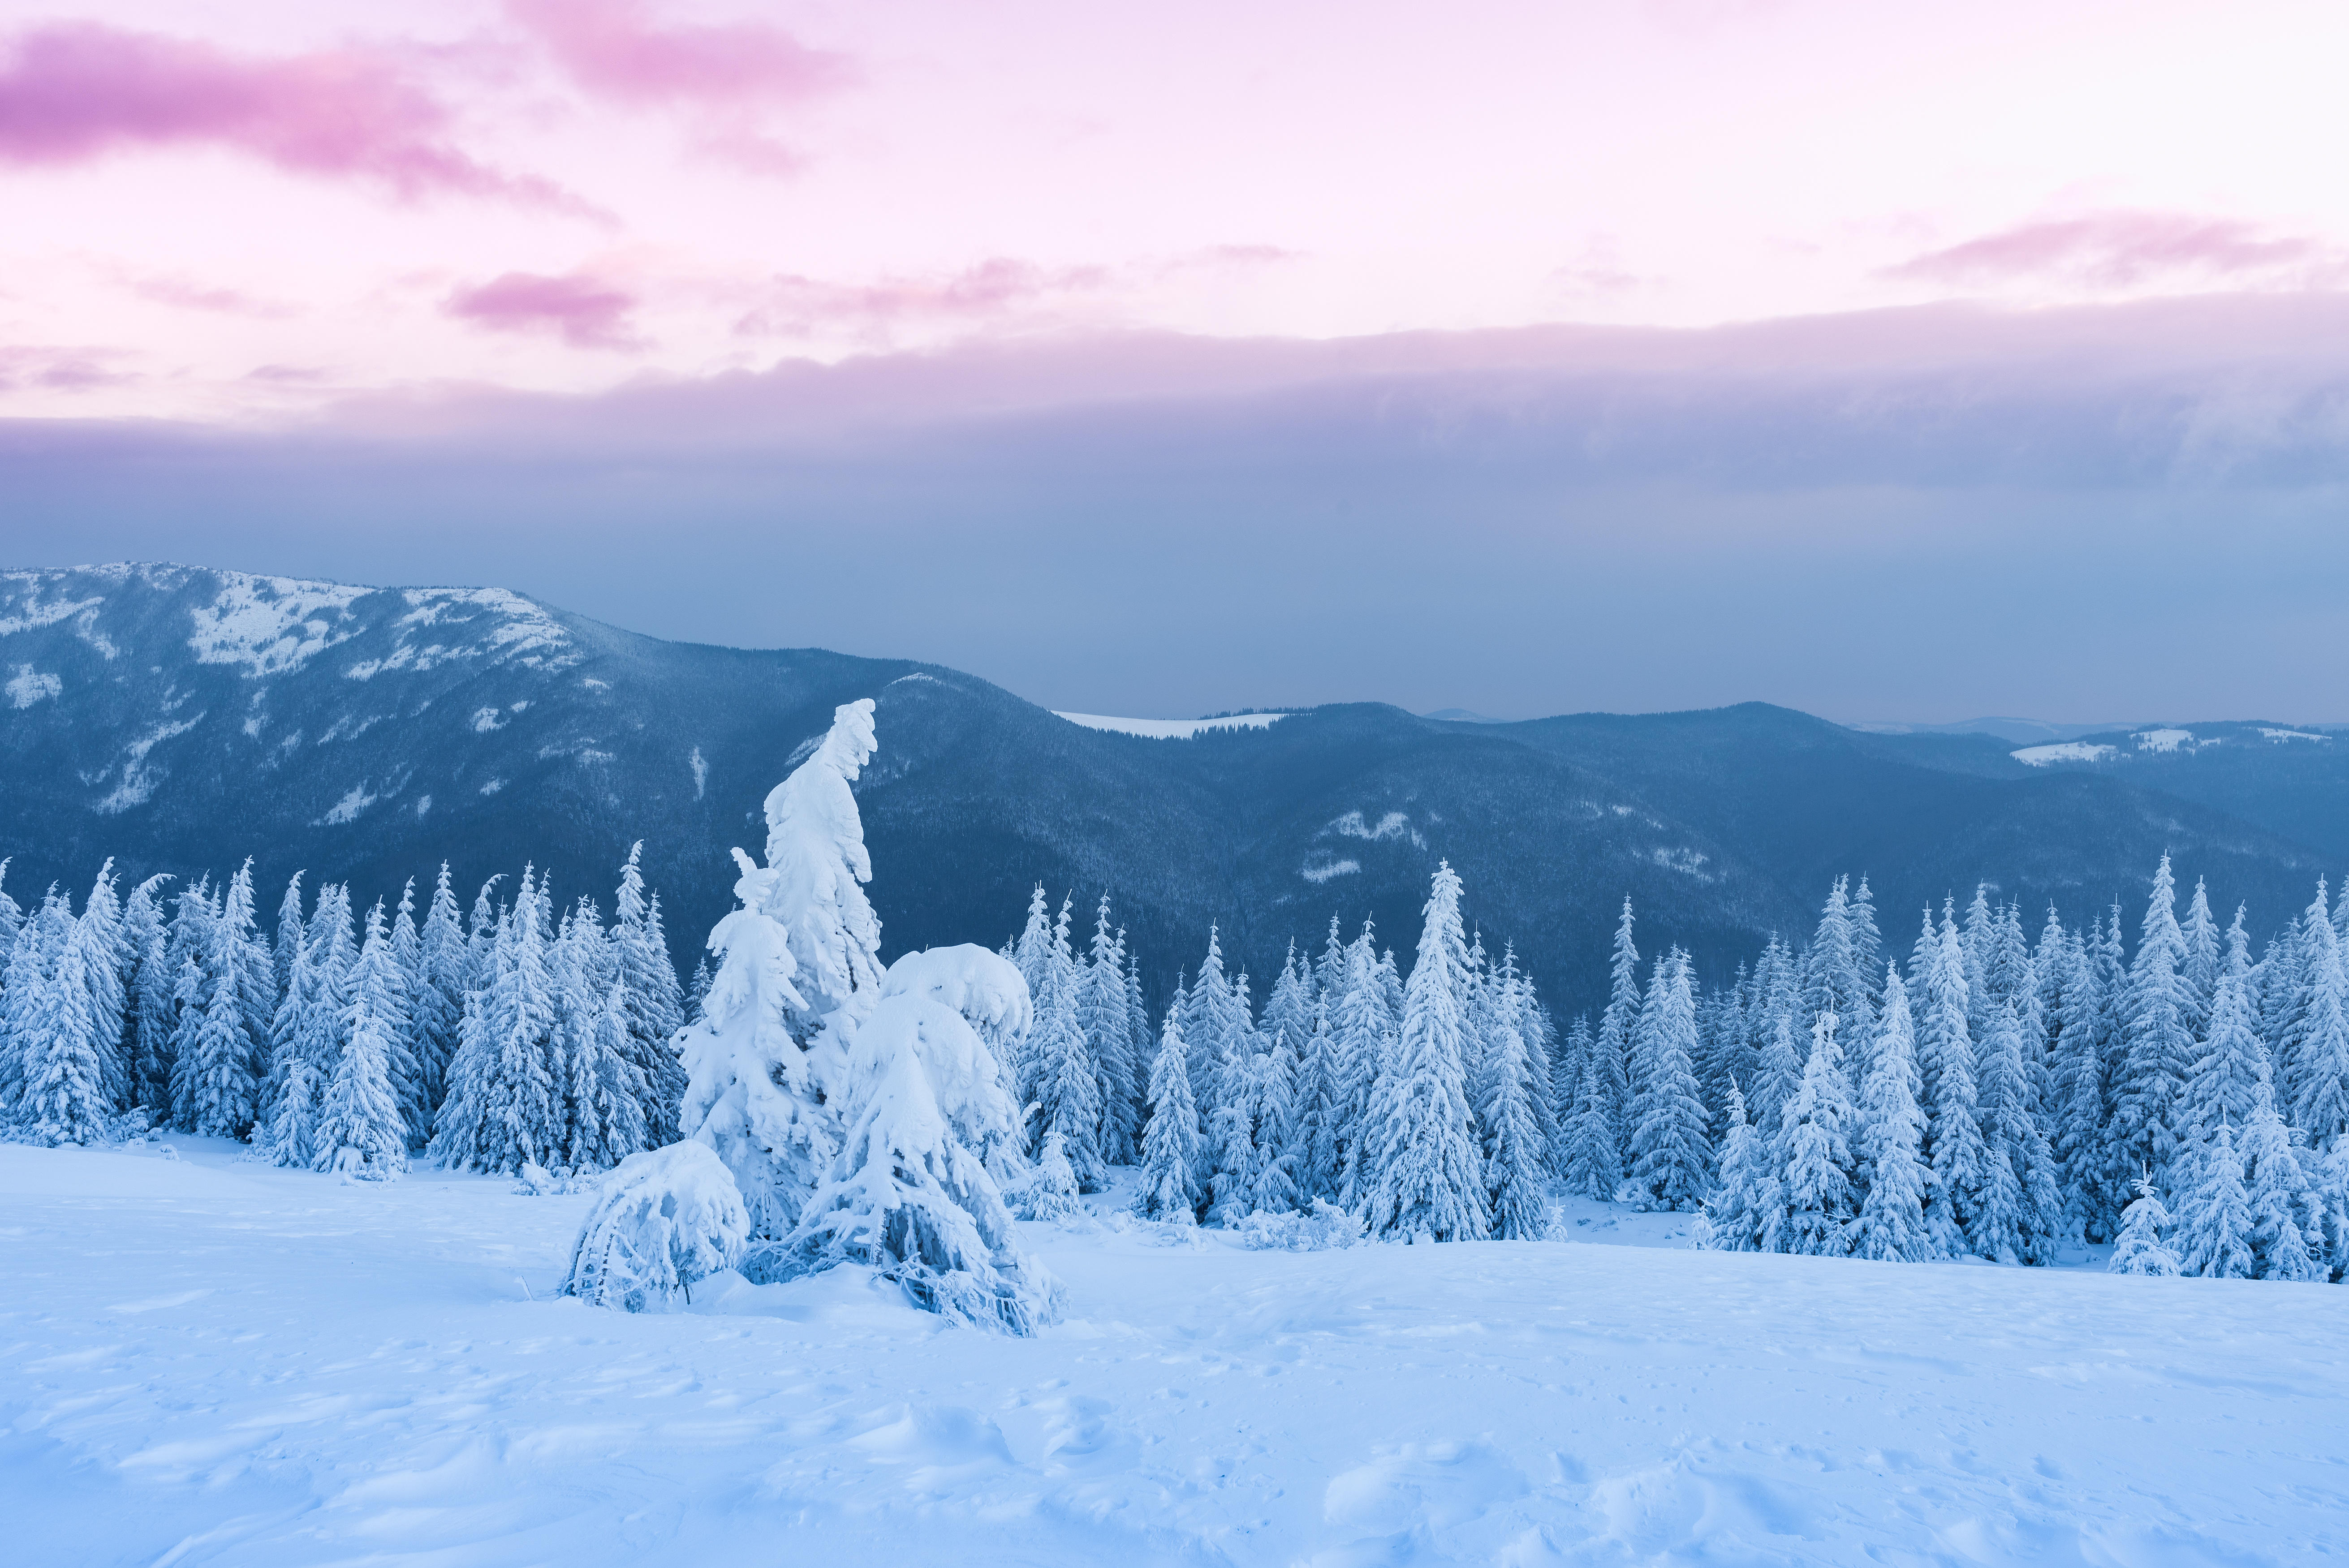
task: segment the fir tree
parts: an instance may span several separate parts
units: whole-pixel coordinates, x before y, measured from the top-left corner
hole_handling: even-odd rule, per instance
[[[1371,1107],[1375,1088],[1387,1070],[1395,1047],[1394,1022],[1386,1010],[1378,977],[1371,927],[1366,921],[1362,934],[1348,948],[1346,974],[1333,1024],[1336,1068],[1331,1119],[1343,1141],[1339,1152],[1340,1173],[1340,1204],[1359,1213],[1367,1208],[1376,1165],[1370,1152],[1372,1139]]]
[[[226,901],[217,909],[201,886],[181,896],[176,924],[193,928],[174,995],[180,1004],[180,1023],[174,1043],[173,1126],[203,1136],[244,1138],[253,1130],[259,1109],[255,1065],[262,1053],[261,1038],[253,1032],[245,1006],[245,965],[254,961],[259,950],[241,939]]]
[[[2165,1241],[2162,1233],[2171,1225],[2170,1216],[2161,1202],[2148,1173],[2136,1182],[2137,1199],[2126,1209],[2115,1250],[2107,1264],[2108,1272],[2128,1274],[2173,1276],[2180,1272],[2179,1257]]]
[[[1920,1064],[1927,1095],[1927,1155],[1936,1180],[1928,1195],[1927,1223],[1937,1251],[1952,1256],[1969,1251],[1983,1180],[1983,1140],[1977,1118],[1978,1099],[1974,1071],[1975,1052],[1968,1025],[1968,994],[1961,940],[1953,918],[1946,906],[1939,932],[1935,932],[1929,909],[1910,978],[1916,1014]]]
[[[165,876],[150,877],[134,890],[124,907],[124,932],[131,954],[122,1054],[130,1069],[130,1103],[146,1112],[150,1125],[160,1126],[169,1120],[171,1104],[172,1042],[176,1023],[176,969],[157,895]]]
[[[1778,1228],[1785,1209],[1782,1190],[1765,1143],[1746,1118],[1744,1096],[1733,1083],[1728,1093],[1726,1127],[1722,1143],[1717,1186],[1705,1205],[1700,1244],[1717,1251],[1778,1251]]]
[[[1782,1139],[1785,1217],[1779,1233],[1779,1250],[1808,1255],[1842,1256],[1848,1249],[1848,1231],[1855,1209],[1848,1131],[1853,1116],[1837,1039],[1837,1019],[1831,1011],[1817,1015],[1802,1085],[1784,1113],[1785,1128]]]
[[[1633,939],[1634,913],[1629,894],[1625,895],[1610,955],[1609,999],[1601,1016],[1593,1048],[1602,1089],[1608,1099],[1613,1142],[1619,1149],[1628,1145],[1634,1127],[1630,1073],[1635,1032],[1642,1000],[1637,979],[1639,954]]]
[[[1882,1015],[1859,1109],[1859,1153],[1867,1191],[1850,1240],[1854,1256],[1879,1261],[1924,1262],[1940,1254],[1925,1218],[1934,1175],[1923,1156],[1925,1119],[1916,1099],[1921,1081],[1916,1066],[1913,1023],[1904,985],[1888,965]]]
[[[2323,886],[2305,920],[2305,952],[2296,1027],[2292,1030],[2286,1085],[2292,1100],[2292,1120],[2318,1153],[2328,1152],[2346,1140],[2343,1135],[2349,1132],[2349,963],[2345,963],[2342,944],[2325,910]]]
[[[456,1047],[465,1001],[469,954],[450,880],[450,866],[442,861],[419,936],[418,977],[410,995],[412,1028],[421,1095],[429,1120],[445,1099],[448,1066]]]
[[[1138,1074],[1133,1056],[1124,956],[1120,936],[1112,934],[1110,901],[1105,892],[1100,902],[1089,956],[1080,975],[1076,1008],[1077,1023],[1095,1081],[1100,1106],[1099,1157],[1107,1164],[1128,1165],[1138,1156]]]
[[[401,983],[379,900],[367,917],[365,939],[353,969],[338,1058],[320,1097],[312,1161],[314,1168],[376,1181],[398,1175],[407,1168],[408,1124],[398,1097],[396,1062],[406,1055],[407,1020]]]
[[[1149,1087],[1151,1113],[1145,1130],[1136,1209],[1143,1216],[1185,1225],[1195,1224],[1201,1196],[1198,1177],[1202,1151],[1199,1121],[1188,1078],[1188,1047],[1183,1037],[1180,1008],[1170,1006]]]
[[[1990,1021],[1990,1033],[1982,1044],[1979,1086],[1978,1120],[1983,1141],[1982,1181],[1971,1237],[1978,1253],[2000,1262],[2038,1264],[2053,1262],[2062,1230],[2063,1202],[2054,1179],[2054,1163],[2035,1117],[2021,1031],[2012,1001],[2002,999]]]
[[[1713,1185],[1705,1129],[1706,1117],[1693,1073],[1694,1008],[1684,955],[1676,951],[1659,961],[1661,981],[1652,1025],[1642,1028],[1644,1062],[1637,1076],[1636,1128],[1630,1151],[1632,1166],[1630,1178],[1642,1208],[1689,1211],[1699,1206]]]
[[[2276,1111],[2271,1095],[2261,1094],[2246,1125],[2242,1151],[2249,1165],[2248,1209],[2251,1225],[2251,1240],[2258,1278],[2296,1282],[2323,1280],[2326,1273],[2316,1255],[2323,1225],[2313,1185],[2288,1130]]]
[[[665,1145],[678,1138],[679,1111],[687,1086],[687,1076],[674,1041],[684,1022],[682,997],[662,926],[657,896],[647,894],[641,869],[642,841],[632,845],[616,892],[615,923],[609,936],[615,961],[614,983],[619,987],[623,1010],[623,1052],[636,1079],[640,1080],[644,1137],[652,1146]]]
[[[1513,963],[1504,963],[1495,1017],[1486,1041],[1487,1054],[1482,1100],[1475,1109],[1483,1140],[1485,1188],[1495,1236],[1504,1240],[1537,1240],[1546,1230],[1548,1160],[1536,1108],[1545,1100],[1547,1085],[1537,1081],[1536,1068],[1519,1025],[1517,982]]]
[[[1478,1240],[1489,1233],[1489,1216],[1466,1096],[1465,1024],[1462,1006],[1467,960],[1459,910],[1460,881],[1445,861],[1433,875],[1418,954],[1406,988],[1393,1062],[1373,1088],[1366,1143],[1370,1171],[1366,1220],[1373,1233],[1395,1239]]]
[[[1081,1025],[1079,971],[1069,943],[1070,905],[1064,902],[1042,965],[1042,988],[1037,996],[1028,1050],[1035,1076],[1030,1136],[1040,1142],[1043,1135],[1057,1129],[1081,1190],[1098,1190],[1105,1173],[1100,1141],[1102,1107],[1094,1061]]]
[[[2243,1181],[2243,1162],[2235,1150],[2232,1129],[2222,1121],[2215,1130],[2209,1142],[2192,1161],[2194,1184],[2184,1202],[2174,1243],[2181,1273],[2206,1277],[2243,1278],[2252,1275],[2255,1262],[2251,1244],[2252,1223]]]
[[[107,1090],[107,1058],[115,1043],[98,1013],[96,968],[112,959],[104,930],[86,918],[77,921],[64,915],[62,899],[45,904],[43,914],[57,949],[55,962],[19,1015],[16,1071],[21,1084],[15,1104],[16,1131],[28,1141],[49,1145],[103,1142],[110,1130],[113,1106]]]
[[[2114,1086],[2114,1107],[2110,1137],[2116,1156],[2133,1167],[2149,1168],[2158,1181],[2166,1181],[2177,1150],[2175,1119],[2178,1091],[2193,1061],[2192,999],[2180,971],[2185,947],[2174,914],[2174,884],[2167,854],[2159,862],[2128,984],[2125,1052]]]
[[[544,894],[527,868],[512,905],[499,923],[486,985],[469,996],[458,1051],[451,1064],[448,1095],[437,1118],[429,1152],[437,1163],[453,1170],[511,1173],[527,1163],[562,1163],[565,1121],[558,1099],[554,1045],[557,1019],[548,949],[550,942]]]

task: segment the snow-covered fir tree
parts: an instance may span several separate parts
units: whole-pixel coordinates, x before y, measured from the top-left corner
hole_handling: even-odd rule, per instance
[[[2136,1183],[2137,1197],[2125,1211],[2115,1249],[2107,1265],[2109,1272],[2127,1274],[2175,1276],[2180,1272],[2179,1257],[2164,1238],[2172,1222],[2148,1175],[2143,1175]]]
[[[1849,1134],[1853,1115],[1837,1035],[1839,1021],[1833,1012],[1821,1012],[1816,1017],[1802,1084],[1784,1112],[1781,1138],[1785,1213],[1780,1228],[1778,1250],[1811,1255],[1837,1256],[1848,1252],[1850,1224],[1856,1208]]]
[[[1925,1119],[1917,1100],[1921,1081],[1916,1065],[1913,1023],[1906,991],[1896,971],[1888,966],[1882,1013],[1859,1105],[1858,1157],[1866,1193],[1851,1233],[1851,1254],[1864,1259],[1903,1262],[1927,1261],[1940,1253],[1926,1220],[1934,1172],[1924,1158]]]
[[[1372,1088],[1365,1140],[1367,1219],[1372,1233],[1398,1240],[1470,1241],[1488,1234],[1490,1219],[1466,1094],[1465,1026],[1463,1005],[1467,957],[1459,907],[1461,883],[1447,863],[1440,862],[1433,879],[1416,960],[1406,988],[1393,1060]]]
[[[1785,1202],[1775,1159],[1756,1129],[1748,1122],[1743,1093],[1733,1083],[1728,1095],[1725,1129],[1720,1150],[1717,1184],[1704,1205],[1700,1243],[1713,1250],[1750,1252],[1779,1250],[1779,1227],[1785,1214]]]
[[[2254,1273],[2255,1262],[2251,1245],[2252,1221],[2243,1180],[2243,1162],[2236,1150],[2232,1127],[2222,1121],[2212,1132],[2209,1141],[2197,1153],[2177,1162],[2177,1168],[2192,1180],[2182,1198],[2172,1245],[2183,1274],[2205,1277],[2246,1278]]]
[[[1183,1035],[1180,1007],[1169,1008],[1150,1079],[1150,1116],[1145,1130],[1136,1202],[1137,1212],[1149,1218],[1186,1225],[1195,1224],[1201,1196],[1202,1137],[1198,1113],[1188,1078],[1188,1046]]]
[[[407,1055],[408,1025],[403,987],[379,899],[367,914],[364,939],[348,980],[348,996],[337,1057],[322,1088],[313,1139],[312,1167],[367,1180],[393,1178],[407,1170],[409,1130],[398,1099],[398,1065]]]
[[[1659,959],[1654,1006],[1640,1029],[1641,1060],[1635,1073],[1634,1130],[1628,1151],[1631,1166],[1630,1181],[1641,1208],[1693,1211],[1702,1202],[1713,1183],[1705,1112],[1694,1074],[1695,1012],[1685,954],[1676,950]]]

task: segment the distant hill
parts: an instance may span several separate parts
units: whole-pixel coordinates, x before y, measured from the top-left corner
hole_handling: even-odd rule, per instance
[[[1562,1011],[1602,997],[1608,934],[1627,892],[1640,907],[1642,948],[1683,942],[1717,975],[1775,931],[1806,933],[1835,872],[1870,875],[1890,950],[1906,954],[1920,904],[1987,878],[2035,910],[2052,899],[2074,917],[2116,901],[2134,905],[2165,848],[2225,906],[2247,899],[2262,931],[2306,902],[2320,869],[2349,848],[2349,740],[2254,741],[2237,727],[2194,727],[2196,746],[2048,764],[1988,735],[1869,734],[1763,704],[1698,713],[1465,723],[1351,704],[1192,727],[1191,738],[1156,738],[1096,715],[1068,720],[957,670],[806,649],[752,651],[656,641],[494,589],[371,589],[171,566],[119,566],[0,576],[0,851],[16,856],[6,886],[23,902],[53,877],[79,892],[109,853],[131,873],[219,872],[253,854],[268,909],[292,871],[349,880],[365,900],[450,860],[463,889],[534,861],[565,897],[608,892],[629,842],[640,836],[682,967],[731,896],[730,846],[762,843],[761,800],[843,701],[875,696],[880,749],[859,788],[888,951],[951,941],[1000,942],[1020,920],[1032,882],[1075,894],[1081,934],[1105,887],[1162,991],[1199,955],[1209,920],[1263,984],[1290,941],[1317,948],[1332,913],[1408,952],[1433,864],[1451,858],[1489,946],[1511,940]]]

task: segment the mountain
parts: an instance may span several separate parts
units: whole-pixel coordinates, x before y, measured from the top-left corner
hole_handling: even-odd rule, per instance
[[[640,837],[682,967],[731,895],[730,846],[762,842],[762,799],[848,699],[876,696],[880,749],[858,788],[889,952],[955,940],[998,943],[1020,921],[1032,883],[1075,894],[1080,939],[1105,887],[1162,992],[1200,954],[1210,920],[1262,990],[1290,941],[1317,948],[1332,913],[1408,952],[1436,858],[1458,867],[1488,945],[1513,940],[1555,1004],[1570,1010],[1603,998],[1608,934],[1625,893],[1639,906],[1642,950],[1679,941],[1718,975],[1775,931],[1806,934],[1833,874],[1870,874],[1890,952],[1906,954],[1920,906],[1987,878],[2035,910],[2053,900],[2071,917],[2137,900],[2164,850],[2269,929],[2304,903],[2341,830],[2320,820],[2349,789],[2331,740],[2222,745],[2053,766],[1988,735],[1869,734],[1764,704],[1694,713],[1467,724],[1361,704],[1176,726],[1054,714],[950,668],[806,650],[743,650],[657,641],[493,589],[375,589],[175,566],[120,566],[0,575],[0,843],[20,901],[53,878],[79,892],[106,855],[130,874],[220,872],[252,854],[267,908],[295,869],[386,896],[449,859],[466,901],[481,879],[535,862],[564,896],[607,894],[629,843]]]

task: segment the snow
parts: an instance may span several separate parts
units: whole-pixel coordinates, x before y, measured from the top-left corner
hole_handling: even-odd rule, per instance
[[[193,630],[188,643],[201,663],[241,665],[247,677],[260,679],[297,670],[317,654],[358,634],[365,624],[348,613],[354,603],[375,590],[355,586],[223,572],[217,573],[221,585],[212,602],[191,611]]]
[[[0,636],[45,628],[103,604],[102,595],[78,600],[59,599],[45,605],[38,602],[46,573],[10,573],[5,581],[27,584],[22,601],[14,606],[14,614],[0,616]]]
[[[150,767],[146,759],[155,746],[194,728],[204,716],[201,713],[181,722],[162,724],[130,743],[125,748],[123,774],[116,789],[94,805],[94,810],[111,815],[147,802],[163,776],[159,769]]]
[[[2043,767],[2060,762],[2099,762],[2119,756],[2118,749],[2112,746],[2075,741],[2030,747],[2013,750],[2009,754],[2016,760],[2029,767]]]
[[[1200,719],[1144,719],[1056,711],[1055,716],[1091,729],[1155,738],[1186,739],[1210,730],[1265,729],[1288,713],[1259,713]]]
[[[2192,751],[2199,745],[2191,731],[2178,728],[2159,728],[2134,734],[2134,738],[2141,750],[2158,753],[2169,753],[2180,750]]]
[[[379,799],[378,795],[368,791],[364,781],[349,789],[321,819],[321,825],[341,825],[355,821],[364,811]]]
[[[708,771],[708,765],[699,748],[696,746],[691,749],[688,761],[695,780],[695,798],[698,801],[705,797]]]
[[[1362,868],[1357,860],[1347,858],[1336,860],[1323,865],[1309,865],[1301,868],[1299,874],[1306,880],[1318,885],[1344,875],[1358,873]]]
[[[2286,743],[2296,740],[2321,742],[2329,741],[2333,737],[2323,733],[2272,727],[2261,727],[2259,732],[2263,738],[2273,743]]]
[[[1700,851],[1685,847],[1658,847],[1651,851],[1651,859],[1658,867],[1702,881],[1713,880],[1702,871],[1709,858]]]
[[[57,674],[40,672],[28,663],[16,665],[16,672],[5,685],[5,690],[13,707],[19,710],[29,708],[41,701],[57,697],[63,689],[60,678]]]
[[[181,1138],[180,1155],[0,1146],[0,1346],[12,1554],[23,1562],[273,1565],[430,1561],[455,1568],[694,1562],[1231,1564],[2003,1562],[2285,1563],[2338,1555],[2349,1542],[2349,1481],[2338,1448],[2349,1408],[2349,1334],[2333,1288],[1963,1265],[1909,1265],[1560,1242],[1281,1251],[1106,1216],[1019,1233],[1068,1290],[1069,1320],[1028,1339],[955,1329],[855,1268],[769,1287],[715,1274],[678,1314],[605,1313],[555,1295],[592,1195],[518,1197],[500,1180],[429,1172],[359,1185],[239,1161],[234,1144]],[[1688,1217],[1580,1206],[1606,1233],[1667,1244]]]

